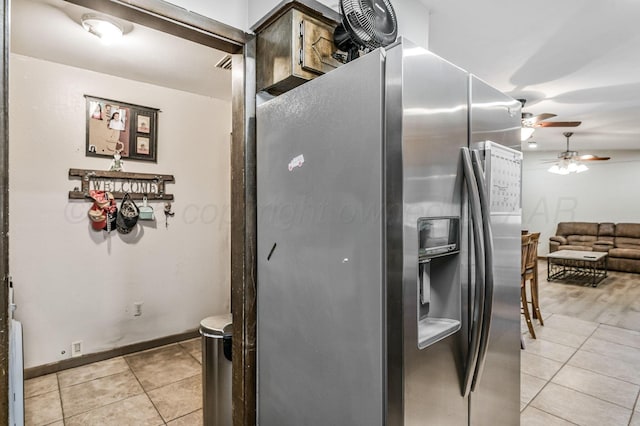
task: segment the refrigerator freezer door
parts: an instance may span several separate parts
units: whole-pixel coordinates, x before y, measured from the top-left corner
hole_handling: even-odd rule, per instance
[[[257,259],[258,269],[258,325],[258,421],[260,426],[325,426],[330,425],[373,426],[385,424],[385,317],[383,241],[384,220],[383,197],[383,58],[378,50],[259,106],[257,111],[258,235]]]
[[[494,261],[493,267],[494,281],[493,306],[487,350],[479,378],[471,395],[470,424],[476,426],[505,426],[519,424],[520,392],[520,299],[519,286],[521,209],[518,201],[520,197],[520,165],[521,153],[487,141],[492,141],[507,146],[519,146],[520,124],[520,107],[519,103],[476,78],[471,77],[471,111],[470,115],[471,147],[484,151],[484,163],[490,208],[491,226],[493,231]]]
[[[462,270],[468,256],[468,223],[464,216],[460,149],[468,144],[467,121],[468,74],[433,54],[406,41],[387,50],[386,66],[387,77],[386,132],[387,184],[386,188],[388,216],[387,220],[389,359],[389,425],[468,425],[468,399],[460,396],[468,336],[465,305],[468,274]],[[430,297],[427,311],[420,300],[419,257],[419,224],[424,218],[459,217],[461,226],[460,252],[429,260]],[[420,345],[421,337],[431,333],[428,328],[439,323],[428,318],[459,319],[461,328],[453,334],[430,345]],[[402,337],[398,339],[398,330],[402,330]]]

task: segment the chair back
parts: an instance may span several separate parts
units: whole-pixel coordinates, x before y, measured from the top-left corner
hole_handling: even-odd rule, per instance
[[[526,269],[532,269],[537,267],[538,247],[540,232],[530,234],[529,248],[527,254]]]
[[[529,254],[529,250],[531,237],[530,233],[526,235],[522,235],[521,237],[522,241],[521,246],[521,275],[524,275],[527,268],[527,262]]]

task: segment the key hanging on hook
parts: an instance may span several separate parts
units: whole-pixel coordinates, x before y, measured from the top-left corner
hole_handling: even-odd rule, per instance
[[[170,202],[165,202],[164,206],[165,222],[165,228],[169,229],[168,228],[168,217],[173,217],[175,214],[176,213],[171,211],[172,205]]]

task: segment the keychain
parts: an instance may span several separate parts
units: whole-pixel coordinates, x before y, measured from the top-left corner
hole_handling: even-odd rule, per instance
[[[168,228],[168,217],[173,217],[175,214],[176,213],[171,211],[172,206],[170,202],[166,202],[164,205],[165,223],[165,228],[169,229]]]

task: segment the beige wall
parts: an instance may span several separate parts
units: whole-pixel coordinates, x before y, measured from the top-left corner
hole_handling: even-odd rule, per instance
[[[228,102],[13,54],[10,59],[10,268],[15,285],[16,316],[24,325],[25,367],[29,368],[69,357],[71,341],[84,341],[84,353],[91,353],[194,329],[205,316],[228,312],[230,300],[229,195],[231,106]],[[136,236],[91,231],[87,216],[90,202],[68,200],[68,192],[81,183],[68,178],[68,168],[107,169],[111,160],[85,157],[85,94],[160,108],[158,124],[158,163],[125,161],[125,171],[173,174],[177,182],[167,185],[167,192],[175,194],[175,214],[166,230],[161,203],[153,203],[158,223],[142,223]],[[143,302],[143,316],[133,317],[133,302]]]

